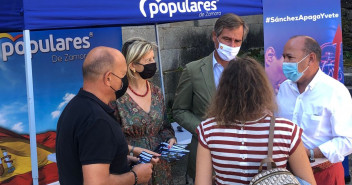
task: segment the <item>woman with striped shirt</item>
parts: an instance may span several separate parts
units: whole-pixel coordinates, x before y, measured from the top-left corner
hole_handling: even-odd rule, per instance
[[[277,108],[272,87],[268,79],[262,66],[255,60],[248,58],[238,58],[234,61],[231,61],[223,73],[219,84],[217,92],[207,112],[207,119],[200,124],[197,129],[199,140],[197,156],[196,176],[195,185],[209,185],[215,180],[215,184],[249,184],[250,180],[257,174],[260,163],[267,155],[269,130],[271,117]],[[277,118],[275,122],[274,140],[273,147],[273,159],[277,166],[281,168],[285,168],[288,161],[293,174],[312,184],[316,184],[314,178],[308,159],[301,140],[302,129],[287,119]],[[215,179],[213,177],[213,169],[215,172]]]

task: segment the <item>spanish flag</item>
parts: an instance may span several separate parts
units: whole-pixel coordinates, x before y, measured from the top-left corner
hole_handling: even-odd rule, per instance
[[[31,185],[33,181],[31,171],[30,144],[28,135],[20,135],[13,132],[4,128],[0,128],[0,185]],[[58,181],[58,172],[57,168],[56,163],[48,160],[48,155],[49,155],[55,152],[55,144],[56,132],[45,132],[47,133],[37,134],[37,153],[38,157],[39,179],[39,184],[49,184]]]

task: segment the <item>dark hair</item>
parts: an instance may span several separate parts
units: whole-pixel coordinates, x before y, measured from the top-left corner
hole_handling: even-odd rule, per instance
[[[249,31],[249,29],[248,27],[242,18],[237,15],[232,13],[228,13],[220,17],[216,22],[214,26],[214,31],[216,34],[216,36],[219,36],[222,32],[224,28],[231,29],[236,28],[240,28],[238,27],[243,26],[243,39],[244,41]]]
[[[258,119],[268,113],[274,113],[277,109],[274,92],[271,84],[262,66],[252,58],[247,57],[245,58],[239,58],[231,61],[223,72],[215,96],[212,101],[207,112],[207,117],[214,117],[218,124],[222,125],[226,125],[241,121],[249,121]]]
[[[298,35],[291,37],[290,40],[294,38],[301,37],[303,37],[305,40],[305,44],[303,49],[306,54],[308,54],[312,52],[316,54],[317,62],[319,62],[320,64],[321,58],[321,50],[320,46],[316,40],[311,37],[304,35]]]

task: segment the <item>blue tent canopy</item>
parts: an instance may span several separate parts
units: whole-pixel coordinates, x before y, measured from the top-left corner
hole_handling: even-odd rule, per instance
[[[249,15],[262,14],[262,0],[201,0],[127,0],[74,0],[76,1],[68,0],[53,1],[43,0],[0,0],[0,32],[4,32],[28,30],[37,30],[84,27],[102,26],[140,25],[192,20],[215,18],[226,13],[235,13],[239,15]]]
[[[32,167],[33,185],[38,185],[38,173],[36,145],[36,138],[34,108],[33,93],[33,86],[30,44],[30,30],[40,30],[105,26],[143,25],[191,20],[206,19],[215,18],[227,13],[235,13],[238,15],[254,15],[263,13],[262,4],[262,0],[161,0],[59,0],[55,1],[45,0],[0,0],[0,33],[23,31],[23,35],[25,55],[26,78],[28,102],[28,110],[30,130],[31,163]],[[159,61],[159,68],[161,71],[161,66]]]
[[[16,0],[10,1],[4,0],[0,0],[0,33],[3,32],[18,31],[22,31],[24,27],[23,20],[23,1],[21,0]]]

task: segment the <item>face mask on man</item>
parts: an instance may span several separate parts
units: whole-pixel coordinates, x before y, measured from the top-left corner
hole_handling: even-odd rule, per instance
[[[119,90],[115,90],[114,88],[110,86],[112,90],[113,89],[115,92],[116,100],[123,96],[127,90],[128,86],[128,82],[127,75],[126,75],[122,78],[121,78],[116,75],[112,73],[112,74],[118,78],[120,78],[122,82],[122,85],[120,89]]]
[[[226,61],[230,61],[236,58],[237,54],[239,53],[240,47],[241,46],[237,47],[231,47],[226,45],[222,43],[218,40],[219,46],[216,50],[217,50],[217,52],[221,59]]]
[[[140,76],[144,79],[148,79],[154,76],[155,73],[157,68],[156,67],[156,62],[152,62],[154,63],[144,64],[146,65],[140,64],[138,62],[138,64],[143,66],[144,68],[145,69],[141,72],[138,72]]]
[[[309,66],[301,72],[298,71],[298,64],[300,63],[310,55],[308,54],[302,59],[298,62],[297,63],[289,62],[283,62],[283,67],[282,65],[283,72],[287,79],[289,79],[294,82],[296,82],[302,77],[304,73],[308,68]]]

